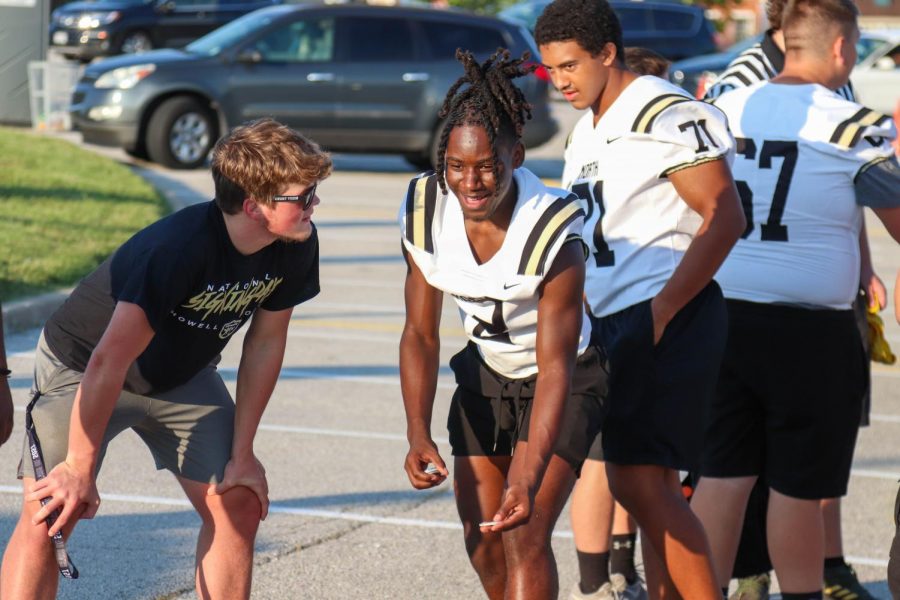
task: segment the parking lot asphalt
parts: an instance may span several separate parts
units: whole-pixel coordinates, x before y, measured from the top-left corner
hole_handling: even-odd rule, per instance
[[[321,239],[321,295],[294,311],[282,376],[261,424],[255,447],[268,472],[273,507],[258,536],[253,599],[309,598],[472,599],[484,597],[466,558],[449,482],[426,493],[411,489],[401,467],[406,450],[405,424],[399,386],[398,342],[404,316],[402,292],[405,269],[400,255],[396,216],[412,172],[400,158],[335,156],[335,174],[319,187],[322,200],[315,216]],[[60,583],[60,599],[152,598],[179,599],[193,597],[193,554],[198,521],[171,475],[154,470],[152,460],[137,437],[129,432],[113,441],[97,484],[104,502],[96,519],[80,524],[69,548],[83,578]],[[871,591],[881,598],[889,598],[884,575],[892,532],[892,509],[900,472],[900,366],[874,366],[873,424],[861,432],[844,513],[844,550]],[[455,308],[447,302],[442,319],[442,358],[433,429],[444,458],[449,458],[444,421],[454,383],[446,362],[466,342]],[[18,410],[14,439],[19,441],[38,329],[7,335],[14,400]],[[22,445],[15,440],[0,449],[0,539],[7,540],[19,510],[20,488],[14,473]],[[208,171],[175,172],[143,164],[135,168],[189,202],[213,197]],[[879,223],[868,220],[875,264],[890,288],[900,259],[900,251]],[[554,541],[563,599],[577,577],[577,561],[566,516],[559,521]],[[545,147],[529,153],[529,165],[550,181],[560,174],[565,125],[560,136]],[[233,392],[241,342],[237,339],[224,354],[220,370]],[[888,341],[900,351],[900,327],[885,313]],[[576,117],[564,104],[555,108],[567,124]],[[112,157],[130,163],[124,153],[113,151]]]

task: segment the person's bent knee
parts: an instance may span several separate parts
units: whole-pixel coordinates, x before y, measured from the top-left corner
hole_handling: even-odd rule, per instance
[[[220,495],[209,496],[207,505],[209,512],[209,517],[214,522],[229,522],[235,529],[247,534],[255,534],[259,527],[262,511],[262,506],[256,494],[248,488],[241,486],[237,486]]]
[[[517,565],[528,565],[538,559],[542,559],[551,552],[549,531],[535,531],[534,528],[529,528],[527,524],[503,533],[503,544],[508,566],[513,567]]]

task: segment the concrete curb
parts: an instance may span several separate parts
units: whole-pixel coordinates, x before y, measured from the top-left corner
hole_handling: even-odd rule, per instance
[[[2,310],[4,334],[10,334],[41,326],[68,296],[72,288],[68,288],[6,303]],[[206,201],[205,197],[186,185],[155,170],[132,163],[128,165],[134,173],[146,180],[162,195],[172,210],[177,211],[191,204]],[[73,143],[78,143],[67,137],[61,137]],[[91,147],[81,146],[91,151]]]

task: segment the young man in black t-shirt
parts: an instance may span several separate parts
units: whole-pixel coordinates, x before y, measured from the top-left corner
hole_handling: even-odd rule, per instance
[[[149,447],[158,467],[172,471],[202,519],[196,566],[197,593],[202,598],[249,597],[254,536],[269,507],[265,471],[253,452],[253,438],[281,368],[292,307],[318,294],[318,244],[311,218],[316,203],[315,185],[331,173],[331,159],[315,144],[272,120],[260,120],[238,128],[215,146],[212,164],[216,201],[184,208],[137,233],[80,284],[46,324],[37,349],[33,400],[29,408],[48,474],[37,482],[28,443],[18,470],[24,484],[24,508],[5,553],[0,578],[0,596],[7,598],[53,598],[57,588],[57,561],[47,536],[61,530],[67,536],[79,518],[93,518],[100,504],[95,478],[108,442],[123,429],[133,428]],[[232,335],[247,321],[251,322],[244,341],[234,402],[214,368],[220,353]],[[61,509],[57,521],[48,529],[45,519],[55,509]]]

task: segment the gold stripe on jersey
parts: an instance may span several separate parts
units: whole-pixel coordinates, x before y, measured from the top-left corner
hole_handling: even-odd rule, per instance
[[[421,177],[412,181],[409,186],[406,205],[406,239],[415,246],[430,253],[434,252],[432,226],[437,200],[437,179],[435,175]]]
[[[853,183],[856,184],[859,177],[871,168],[881,163],[892,159],[888,156],[882,156],[874,159],[866,163],[859,169],[854,177]]]
[[[717,155],[719,156],[706,157],[690,162],[680,164],[669,168],[661,174],[660,178],[668,177],[670,174],[706,163],[724,159],[725,155]]]
[[[570,197],[557,199],[541,216],[536,223],[524,247],[518,271],[519,275],[534,276],[543,275],[547,256],[554,243],[572,221],[584,214],[575,195]]]
[[[659,96],[650,101],[639,113],[636,118],[632,127],[633,132],[646,134],[649,133],[656,118],[667,108],[673,105],[685,102],[689,102],[693,100],[680,94],[671,93]]]
[[[890,117],[867,108],[861,108],[858,112],[848,119],[840,123],[836,128],[829,141],[845,149],[849,149],[856,145],[861,137],[865,128],[874,125],[879,126],[885,123]]]
[[[584,241],[583,237],[579,234],[575,233],[571,233],[564,239],[563,245],[570,242],[575,241],[579,242],[586,262],[590,257],[590,249]]]

